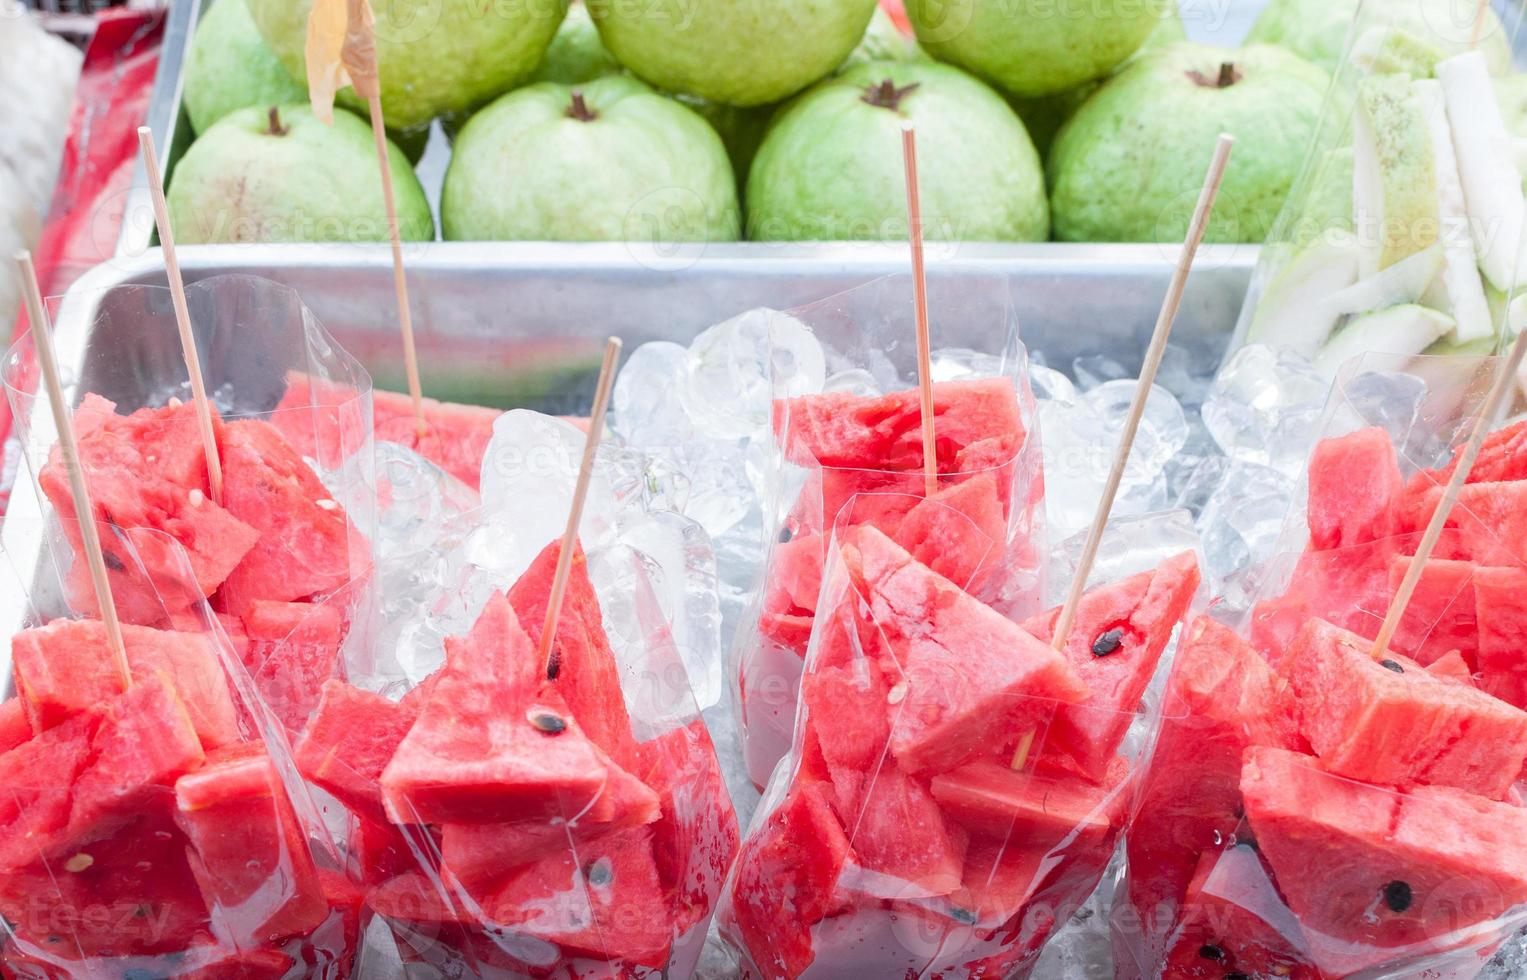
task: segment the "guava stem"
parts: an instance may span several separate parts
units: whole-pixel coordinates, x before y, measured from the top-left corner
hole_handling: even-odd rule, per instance
[[[1221,63],[1216,77],[1212,79],[1196,69],[1185,72],[1200,87],[1223,89],[1230,88],[1240,81],[1242,76],[1233,62],[1226,61]]]
[[[571,118],[584,122],[589,122],[598,118],[598,114],[588,107],[580,89],[573,89],[571,96],[571,104],[566,114]]]
[[[286,136],[290,129],[282,124],[277,106],[270,106],[268,110],[268,125],[267,134],[275,136]]]
[[[860,99],[870,105],[894,111],[899,111],[902,100],[913,91],[918,88],[920,83],[913,83],[899,89],[891,79],[885,79],[879,83],[869,85]]]

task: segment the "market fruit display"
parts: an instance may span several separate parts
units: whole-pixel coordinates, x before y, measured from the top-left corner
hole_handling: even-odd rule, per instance
[[[801,0],[786,5],[762,0],[716,0],[689,8],[654,11],[639,5],[600,0],[587,1],[606,47],[623,66],[660,89],[743,107],[772,103],[793,95],[839,66],[860,41],[875,9],[875,0]]]
[[[1067,121],[1056,136],[1047,162],[1055,237],[1071,241],[1177,241],[1184,236],[1214,143],[1223,131],[1237,136],[1236,151],[1227,169],[1206,241],[1259,242],[1267,235],[1297,177],[1320,115],[1329,79],[1322,71],[1276,47],[1260,46],[1234,50],[1182,42],[1147,52],[1102,86]]]
[[[1049,225],[1041,162],[1018,117],[995,93],[960,70],[926,61],[866,63],[823,82],[782,110],[773,122],[753,162],[745,193],[748,235],[753,240],[899,239],[905,237],[906,195],[900,149],[902,121],[913,120],[919,129],[919,169],[924,233],[929,239],[1033,241],[1045,239]]]
[[[225,116],[200,136],[177,164],[165,194],[179,244],[306,241],[387,241],[389,231],[370,125],[350,113],[337,110],[332,125],[321,123],[306,104],[243,108]],[[405,241],[433,240],[435,223],[422,188],[404,154],[391,143],[388,149],[401,238]]]
[[[245,0],[216,0],[200,19],[186,57],[183,104],[195,133],[205,132],[212,124],[236,109],[298,103],[307,99],[307,87],[287,70],[265,43],[251,17]]]
[[[404,130],[422,126],[441,113],[471,111],[528,78],[541,60],[566,11],[567,0],[530,0],[522,4],[487,6],[465,0],[428,0],[422,3],[375,8],[375,32],[384,116],[389,126]],[[249,10],[267,43],[294,77],[305,77],[304,46],[312,0],[251,0]],[[363,109],[350,90],[341,90],[340,103]]]

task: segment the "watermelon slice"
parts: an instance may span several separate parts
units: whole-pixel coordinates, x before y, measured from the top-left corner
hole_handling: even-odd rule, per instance
[[[909,774],[946,771],[974,757],[1028,716],[1085,698],[1089,690],[1061,655],[915,560],[885,535],[871,527],[862,525],[844,533],[841,552],[848,572],[868,610],[867,618],[884,637],[890,652],[880,665],[895,693],[886,697],[891,719],[890,751]]]
[[[1452,650],[1438,658],[1426,666],[1427,670],[1435,676],[1448,678],[1467,685],[1477,687],[1474,680],[1473,672],[1461,653],[1457,650]]]
[[[794,787],[758,830],[742,843],[730,887],[730,925],[738,942],[765,977],[798,978],[815,960],[811,929],[835,909],[837,885],[852,854],[847,838],[819,784],[807,784]]]
[[[1379,662],[1370,657],[1372,643],[1332,625],[1313,619],[1299,636],[1287,670],[1299,699],[1300,730],[1328,771],[1355,779],[1401,787],[1423,784],[1453,786],[1501,800],[1521,772],[1527,756],[1527,713],[1470,687],[1431,674],[1397,654]]]
[[[990,559],[1001,553],[1006,535],[1006,523],[995,476],[982,474],[943,489],[920,502],[909,511],[893,534],[894,539],[915,559],[962,588],[968,586],[975,573]]]
[[[300,732],[318,703],[322,686],[339,670],[339,652],[348,628],[338,603],[291,603],[256,600],[249,605],[241,619],[247,641],[242,656],[262,699],[289,731]]]
[[[42,733],[0,757],[0,785],[6,788],[0,799],[0,871],[31,866],[53,846],[69,821],[73,783],[89,764],[93,739],[101,721],[98,712],[86,712]]]
[[[386,823],[380,779],[397,748],[417,720],[419,707],[406,703],[395,703],[379,695],[358,690],[339,680],[329,680],[322,686],[319,704],[295,750],[295,762],[301,774],[365,818],[378,823]]]
[[[969,829],[999,840],[1007,840],[1042,853],[1052,851],[1064,842],[1066,849],[1080,851],[1104,846],[1113,825],[1110,796],[1128,772],[1121,759],[1111,770],[1112,783],[1102,788],[1072,778],[1054,777],[1010,768],[990,761],[978,761],[933,778],[930,790],[947,816]]]
[[[1373,427],[1318,442],[1309,460],[1307,520],[1312,550],[1325,550],[1369,543],[1393,536],[1398,523],[1403,484],[1393,443],[1384,428]]]
[[[1204,856],[1234,831],[1240,821],[1240,781],[1243,751],[1250,744],[1298,747],[1286,687],[1255,651],[1232,630],[1205,616],[1188,626],[1175,658],[1164,701],[1161,728],[1141,791],[1137,812],[1145,816],[1131,827],[1128,837],[1127,891],[1131,908],[1140,917],[1147,953],[1154,961],[1164,952],[1164,942]]]
[[[366,547],[317,476],[272,424],[256,420],[242,420],[223,426],[220,442],[224,471],[224,504],[233,515],[259,531],[259,539],[229,576],[220,593],[227,611],[241,616],[255,600],[291,601],[330,593],[370,570]]]
[[[564,699],[586,735],[620,765],[629,765],[635,743],[621,685],[620,672],[604,629],[599,600],[588,577],[586,557],[579,545],[575,551],[552,652],[553,690]],[[509,602],[532,647],[538,649],[561,545],[557,540],[544,549],[508,593]]]
[[[809,672],[802,679],[801,696],[807,710],[807,719],[829,769],[865,774],[873,773],[884,755],[891,736],[891,724],[885,708],[890,686],[882,677],[879,667],[872,660],[860,659],[850,664],[820,668]]]
[[[1527,810],[1447,788],[1425,787],[1404,795],[1330,776],[1311,758],[1268,747],[1249,750],[1241,783],[1247,814],[1259,845],[1291,910],[1298,916],[1313,961],[1323,972],[1340,976],[1444,949],[1479,937],[1466,935],[1476,926],[1527,900]]]
[[[375,428],[376,438],[413,450],[474,490],[479,489],[484,456],[493,433],[493,423],[503,413],[499,410],[476,406],[434,402],[425,406],[425,430],[421,435],[408,397],[380,391],[375,404],[378,411]],[[400,399],[406,404],[406,414],[383,419],[382,413],[391,414],[392,403]]]
[[[14,697],[0,703],[0,756],[29,740],[33,733],[24,705],[20,698]]]
[[[847,823],[849,843],[855,857],[840,882],[841,889],[881,899],[937,898],[955,891],[961,883],[967,837],[958,826],[947,826],[937,803],[924,785],[901,772],[889,759],[866,780],[858,810]]]
[[[992,837],[978,834],[971,837],[967,851],[961,888],[949,897],[955,922],[973,923],[979,927],[999,926],[1014,919],[1038,896],[1053,858],[1043,850],[1024,847],[1005,837]]]
[[[1468,483],[1460,492],[1457,505],[1448,515],[1444,527],[1457,530],[1439,540],[1435,555],[1439,558],[1464,560],[1497,565],[1527,562],[1527,482],[1507,483]],[[1416,530],[1425,529],[1441,500],[1444,487],[1429,487],[1415,503],[1414,526]]]
[[[1163,975],[1184,980],[1221,980],[1228,976],[1288,978],[1292,980],[1320,980],[1321,975],[1311,964],[1297,920],[1284,903],[1254,845],[1245,840],[1223,851],[1205,851],[1186,892],[1183,908],[1188,912],[1173,937]]]
[[[1474,583],[1477,622],[1479,626],[1477,660],[1482,688],[1494,696],[1519,708],[1527,709],[1527,570],[1517,567],[1479,567],[1476,572]]]
[[[1479,626],[1476,616],[1473,578],[1476,566],[1467,561],[1452,561],[1434,558],[1427,562],[1391,643],[1391,648],[1400,651],[1419,663],[1429,665],[1449,651],[1458,651],[1467,663],[1477,656]],[[1390,577],[1391,592],[1397,592],[1412,560],[1407,556],[1396,556],[1392,561]]]
[[[1527,480],[1527,420],[1491,432],[1486,437],[1467,478],[1468,483],[1493,482],[1513,482]],[[1451,479],[1463,450],[1460,446],[1455,452],[1453,460],[1439,470],[1427,472],[1430,478],[1427,483],[1443,486]]]
[[[870,397],[838,392],[804,396],[774,403],[774,430],[785,437],[786,457],[799,464],[863,470],[916,470],[922,467],[921,408],[916,388]],[[958,452],[985,439],[1000,439],[1010,459],[1022,444],[1025,436],[1015,387],[1009,378],[935,383],[933,388],[937,454],[940,472],[950,472]]]
[[[605,785],[608,769],[598,747],[584,734],[576,717],[551,684],[542,687],[542,667],[534,647],[521,629],[506,597],[496,593],[467,637],[447,638],[447,666],[433,687],[416,723],[405,737],[380,778],[387,815],[396,823],[498,823],[576,815],[596,799]]]
[[[43,627],[23,631],[12,639],[12,659],[16,683],[33,730],[42,731],[123,692],[121,680],[109,654],[104,625],[95,620],[58,620]],[[218,655],[206,635],[157,630],[123,624],[122,629],[125,651],[134,680],[145,680],[159,673],[170,679],[205,748],[212,749],[240,740],[237,716]]]
[[[212,915],[213,929],[225,941],[244,948],[305,933],[328,917],[329,909],[303,830],[270,757],[252,746],[239,746],[210,761],[202,770],[181,777],[175,785],[176,821],[191,843],[191,867]]]
[[[1387,539],[1370,544],[1328,551],[1308,551],[1300,555],[1284,595],[1258,603],[1252,610],[1249,637],[1256,650],[1279,672],[1301,631],[1308,620],[1316,617],[1364,636],[1375,637],[1394,592],[1390,580],[1394,558],[1403,539]]]
[[[1059,708],[1048,731],[1042,760],[1054,753],[1062,755],[1082,774],[1095,782],[1104,778],[1177,624],[1184,618],[1200,581],[1196,557],[1187,551],[1151,570],[1084,594],[1064,654],[1071,667],[1091,693],[1081,704]],[[1049,643],[1061,610],[1054,609],[1022,624],[1027,633]]]

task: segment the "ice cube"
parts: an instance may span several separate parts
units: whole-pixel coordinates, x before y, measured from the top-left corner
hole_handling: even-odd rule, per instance
[[[1403,372],[1366,371],[1337,386],[1333,393],[1336,410],[1335,423],[1343,429],[1375,426],[1385,429],[1390,435],[1396,447],[1406,447],[1428,392],[1428,386],[1422,378]]]
[[[738,439],[767,430],[774,397],[791,397],[820,391],[826,376],[825,356],[819,342],[807,327],[790,315],[760,307],[711,327],[699,335],[690,346],[679,392],[687,413],[701,433],[715,439]]]
[[[643,344],[632,351],[620,371],[613,389],[609,418],[610,428],[628,444],[637,447],[681,446],[693,437],[695,426],[685,411],[680,395],[683,379],[687,372],[688,352],[681,344],[660,341]]]
[[[930,378],[936,383],[974,378],[986,378],[1006,375],[1008,371],[1003,359],[991,354],[964,348],[943,348],[930,353]]]
[[[1277,550],[1293,496],[1295,479],[1271,467],[1227,457],[1210,457],[1201,464],[1178,497],[1178,506],[1198,514],[1196,524],[1202,541],[1205,577],[1214,588],[1238,571],[1271,558]]]
[[[1269,466],[1291,476],[1301,472],[1317,431],[1327,396],[1327,383],[1305,359],[1289,351],[1260,345],[1248,345],[1235,353],[1217,376],[1203,404],[1203,420],[1225,453],[1238,460]]]
[[[1152,385],[1131,451],[1124,486],[1155,480],[1169,461],[1187,442],[1189,430],[1185,415],[1176,398],[1158,385]],[[1083,398],[1103,420],[1116,444],[1124,428],[1138,385],[1136,381],[1127,379],[1106,382],[1088,391]]]
[[[871,372],[861,368],[845,368],[827,377],[823,386],[823,392],[843,392],[862,397],[873,397],[882,393],[879,383]]]
[[[1092,520],[1110,467],[1112,444],[1106,424],[1089,405],[1043,400],[1038,406],[1044,464],[1046,516],[1053,531],[1062,538],[1088,526]]]
[[[1155,383],[1168,390],[1183,406],[1196,407],[1202,404],[1214,379],[1218,365],[1217,359],[1206,345],[1198,345],[1191,347],[1170,343],[1166,346]]]
[[[1122,364],[1115,359],[1103,354],[1087,354],[1073,359],[1072,368],[1078,388],[1087,391],[1107,382],[1130,378],[1131,374]]]
[[[1036,400],[1043,401],[1055,401],[1073,404],[1079,400],[1080,394],[1070,379],[1060,372],[1037,364],[1031,364],[1029,371],[1030,386]]]

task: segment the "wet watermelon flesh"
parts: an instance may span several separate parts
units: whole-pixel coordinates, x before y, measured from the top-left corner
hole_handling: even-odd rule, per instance
[[[1150,815],[1134,824],[1128,835],[1128,897],[1143,923],[1147,945],[1163,943],[1199,865],[1200,857],[1231,835],[1240,820],[1240,781],[1243,751],[1251,743],[1293,748],[1298,744],[1284,684],[1253,649],[1232,630],[1205,616],[1194,621],[1186,630],[1175,659],[1164,701],[1161,729],[1141,789],[1137,812]]]
[[[226,610],[241,616],[254,600],[290,601],[330,593],[369,571],[369,561],[364,542],[354,532],[347,517],[314,472],[273,425],[259,420],[243,420],[224,425],[220,442],[224,471],[224,504],[232,514],[259,531],[259,540],[229,576],[220,594]]]
[[[365,818],[378,822],[386,822],[380,779],[387,765],[418,717],[418,707],[359,690],[339,680],[329,680],[322,686],[319,704],[295,749],[295,763],[304,777],[324,789]]]
[[[921,406],[916,388],[878,396],[860,396],[849,393],[830,393],[805,396],[773,404],[775,432],[786,436],[786,455],[796,463],[866,470],[914,470],[922,467]],[[1010,458],[1023,443],[1024,433],[1016,391],[1011,379],[994,378],[970,381],[943,382],[933,385],[936,445],[940,472],[949,472],[959,451],[984,439],[1001,439]]]
[[[1493,482],[1511,482],[1527,480],[1527,422],[1519,422],[1494,431],[1487,435],[1473,466],[1470,470],[1467,479],[1468,483]],[[1425,471],[1430,477],[1428,484],[1444,485],[1451,479],[1462,451],[1461,446],[1455,453],[1453,460],[1439,470]]]
[[[539,657],[502,593],[494,595],[469,635],[447,640],[447,664],[416,721],[382,774],[381,789],[389,817],[396,823],[497,823],[565,816],[583,811],[605,786],[607,769],[599,749],[584,734],[573,713],[552,684],[541,686]]]
[[[354,385],[315,377],[298,371],[286,373],[287,388],[268,420],[302,456],[317,460],[326,467],[335,467],[365,445],[372,435],[372,427],[381,420],[389,402],[376,396],[389,393],[371,391],[372,413],[366,418],[363,392]]]
[[[868,775],[858,807],[844,825],[855,858],[839,883],[843,890],[880,899],[931,898],[951,894],[961,883],[967,836],[960,827],[947,825],[937,802],[922,783],[901,772],[889,759],[878,771]]]
[[[1078,770],[1094,781],[1102,779],[1133,719],[1142,696],[1178,623],[1186,614],[1200,580],[1196,557],[1189,551],[1160,564],[1154,571],[1141,573],[1116,584],[1090,590],[1083,597],[1063,655],[1090,692],[1085,700],[1073,706],[1060,707],[1048,732],[1044,751],[1065,754]],[[1024,630],[1048,644],[1061,611],[1057,608],[1023,623]],[[1118,646],[1104,655],[1095,652],[1112,645],[1116,639]]]
[[[1312,758],[1261,747],[1248,752],[1241,783],[1247,814],[1259,845],[1291,910],[1298,916],[1315,965],[1336,976],[1446,948],[1467,937],[1449,935],[1486,921],[1527,899],[1527,810],[1446,788],[1426,787],[1403,795],[1326,775]]]
[[[21,698],[14,697],[0,703],[0,756],[29,740],[33,733]]]
[[[1394,592],[1390,584],[1391,567],[1402,539],[1388,539],[1371,544],[1329,551],[1308,551],[1299,556],[1284,595],[1257,603],[1252,612],[1249,637],[1253,646],[1280,672],[1301,630],[1310,619],[1318,618],[1365,636],[1375,637]]]
[[[191,843],[191,866],[212,915],[214,931],[225,941],[243,948],[310,931],[329,915],[329,907],[301,825],[271,759],[263,752],[236,751],[223,758],[211,759],[205,768],[180,778],[175,787],[177,822]]]
[[[1061,703],[1074,703],[1087,696],[1087,688],[1061,655],[921,564],[877,530],[866,526],[852,529],[844,535],[843,557],[852,581],[868,607],[868,618],[884,637],[890,651],[880,665],[892,687],[901,692],[889,709],[892,721],[890,748],[900,766],[910,773],[947,771],[980,753],[1022,719]]]
[[[1231,975],[1317,980],[1322,976],[1309,960],[1297,919],[1284,904],[1256,847],[1242,842],[1223,851],[1209,850],[1203,854],[1186,892],[1183,907],[1187,912],[1173,937],[1162,975],[1183,980],[1220,980]]]
[[[853,854],[842,827],[819,784],[795,785],[759,829],[743,842],[730,885],[730,907],[733,936],[767,977],[796,978],[815,960],[811,928],[834,910],[837,884]]]
[[[1459,651],[1452,650],[1438,658],[1426,666],[1427,671],[1436,676],[1448,678],[1470,686],[1477,687],[1472,669]]]
[[[1112,781],[1103,788],[1077,780],[1022,771],[990,761],[978,761],[933,778],[930,789],[947,817],[969,829],[997,839],[1008,839],[1045,854],[1064,845],[1065,850],[1081,850],[1103,846],[1111,828],[1115,809],[1120,802],[1114,793],[1127,774],[1128,766],[1119,760],[1112,769]]]
[[[1396,672],[1370,657],[1372,643],[1332,625],[1312,619],[1296,642],[1288,672],[1299,700],[1300,730],[1328,770],[1352,778],[1391,786],[1449,785],[1501,800],[1520,773],[1527,754],[1527,713],[1470,687],[1430,674],[1411,661],[1392,655],[1387,661],[1402,669]]]
[[[1527,708],[1527,570],[1515,567],[1482,567],[1477,570],[1474,582],[1477,619],[1479,626],[1477,660],[1482,688],[1496,697],[1520,708]]]
[[[998,496],[996,478],[990,474],[982,474],[943,489],[922,501],[907,514],[892,536],[914,558],[964,589],[979,569],[1002,552],[1006,533],[1004,509]]]
[[[864,774],[872,773],[884,756],[892,732],[886,708],[889,685],[882,676],[877,664],[866,658],[844,665],[810,670],[801,681],[801,697],[808,711],[807,722],[813,730],[829,767]]]
[[[1338,437],[1325,439],[1316,445],[1309,462],[1307,519],[1312,550],[1326,550],[1372,542],[1394,535],[1398,523],[1403,484],[1393,443],[1384,428],[1371,427]]]
[[[1435,559],[1427,561],[1391,643],[1391,648],[1405,654],[1423,665],[1429,665],[1449,651],[1459,651],[1467,662],[1477,655],[1479,626],[1476,617],[1473,579],[1476,567],[1472,562]],[[1393,559],[1390,571],[1391,592],[1397,592],[1412,560],[1409,556],[1398,555]]]
[[[92,742],[101,720],[96,712],[86,712],[42,733],[0,757],[0,784],[7,788],[0,796],[0,871],[27,867],[51,850],[69,822],[73,784],[90,763]]]
[[[109,653],[104,624],[93,620],[57,620],[47,626],[23,631],[12,639],[13,669],[18,692],[24,702],[33,730],[42,731],[121,693],[123,684]],[[127,660],[135,681],[160,673],[170,679],[205,748],[213,749],[239,740],[237,717],[222,665],[208,635],[156,630],[123,624],[122,631]]]
[[[586,558],[580,546],[576,548],[553,647],[555,673],[554,690],[565,700],[586,735],[617,762],[626,766],[635,743],[621,685],[620,670],[606,636],[598,597],[588,576]],[[561,548],[560,540],[547,545],[508,593],[509,602],[533,648],[539,649],[552,584]]]
[[[242,660],[253,678],[262,699],[289,731],[300,732],[318,703],[322,686],[339,670],[339,652],[348,628],[339,603],[291,603],[256,600],[246,610],[242,618],[246,641]]]
[[[1469,483],[1461,489],[1457,504],[1448,515],[1444,526],[1455,531],[1440,539],[1434,555],[1439,558],[1473,561],[1482,564],[1506,565],[1527,561],[1527,482],[1506,483]],[[1443,487],[1430,487],[1414,503],[1414,530],[1425,529],[1445,492]]]
[[[178,975],[181,980],[282,980],[293,966],[292,957],[277,949],[265,948],[242,951],[227,950],[220,955],[213,949],[204,954],[213,958],[192,970]]]
[[[949,899],[958,921],[972,921],[979,926],[988,927],[1009,922],[1037,895],[1055,861],[1045,850],[1026,848],[1019,841],[1005,837],[990,837],[978,834],[971,837],[967,850],[962,885]]]

